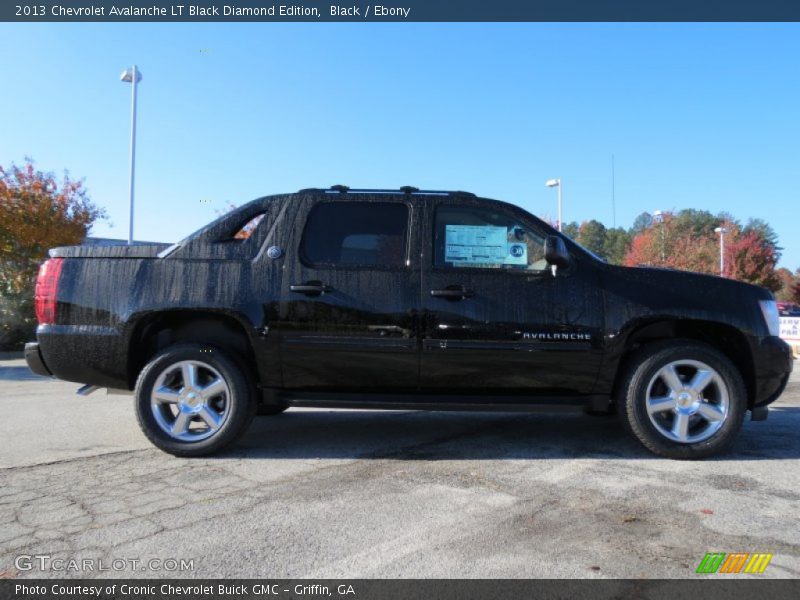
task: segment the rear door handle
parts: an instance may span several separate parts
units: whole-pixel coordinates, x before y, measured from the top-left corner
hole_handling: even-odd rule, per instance
[[[333,291],[333,287],[325,283],[318,281],[309,281],[302,284],[294,284],[290,285],[290,291],[297,293],[300,293],[311,296],[318,296]]]
[[[442,298],[450,300],[458,300],[474,297],[474,292],[460,285],[452,285],[442,289],[434,289],[430,291],[432,297]]]

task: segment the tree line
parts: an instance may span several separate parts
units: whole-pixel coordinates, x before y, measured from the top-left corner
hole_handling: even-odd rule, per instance
[[[648,213],[640,214],[629,229],[620,227],[608,228],[597,220],[568,223],[563,229],[565,233],[589,250],[613,264],[659,266],[719,275],[719,236],[714,230],[718,227],[725,227],[725,276],[764,286],[775,292],[777,299],[800,303],[800,269],[794,272],[777,266],[781,251],[775,231],[764,220],[750,219],[744,225],[725,212],[715,216],[707,211],[685,209],[659,215],[658,220]],[[67,173],[61,178],[35,168],[32,160],[26,159],[25,164],[0,167],[0,349],[19,348],[23,342],[33,339],[35,326],[34,289],[37,270],[51,247],[81,244],[96,220],[105,218],[106,212],[92,202],[82,181],[72,180]]]
[[[777,234],[766,221],[752,218],[743,223],[724,211],[716,215],[704,210],[684,209],[655,215],[644,212],[637,217],[629,229],[620,227],[608,228],[602,223],[593,219],[581,223],[573,222],[564,225],[563,232],[587,249],[612,264],[631,266],[650,266],[671,268],[720,275],[720,234],[715,230],[724,228],[724,276],[766,287],[775,293],[778,300],[800,303],[800,268],[793,273],[789,269],[777,267],[782,248],[778,244]]]

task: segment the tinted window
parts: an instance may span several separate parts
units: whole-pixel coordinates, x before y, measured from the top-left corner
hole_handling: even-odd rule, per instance
[[[405,250],[408,226],[408,209],[405,204],[385,202],[324,202],[312,208],[307,221],[301,244],[301,254],[305,262],[313,264],[363,266],[402,266],[405,261]]]
[[[452,206],[439,206],[436,212],[434,243],[435,267],[464,267],[494,269],[542,270],[548,267],[544,258],[544,241],[542,237],[506,213],[490,209]]]

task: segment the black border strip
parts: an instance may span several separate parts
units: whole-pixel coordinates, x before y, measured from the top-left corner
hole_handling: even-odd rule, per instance
[[[217,600],[286,600],[290,599],[317,600],[395,600],[466,600],[561,599],[584,598],[598,600],[625,598],[630,599],[669,600],[696,598],[707,600],[740,600],[768,597],[772,600],[794,599],[800,596],[800,580],[768,580],[746,575],[714,580],[699,574],[694,580],[498,580],[476,579],[386,580],[340,579],[301,580],[263,578],[230,580],[212,579],[138,579],[0,580],[0,598],[18,600],[81,600],[92,598],[99,600],[164,600],[168,599]],[[122,593],[126,586],[144,589],[144,593],[132,594]],[[18,586],[27,586],[28,590],[36,588],[44,592],[20,592]],[[164,593],[170,587],[183,590],[192,589],[197,591]],[[69,589],[88,588],[85,593],[69,593]]]
[[[296,0],[292,2],[271,2],[267,0],[209,0],[195,4],[157,0],[35,0],[29,3],[22,0],[6,0],[0,3],[0,21],[15,22],[253,22],[257,21],[358,22],[670,22],[800,22],[800,2],[794,0],[491,0],[393,0],[380,4],[360,1],[339,3],[315,0]],[[202,7],[202,12],[191,7]]]

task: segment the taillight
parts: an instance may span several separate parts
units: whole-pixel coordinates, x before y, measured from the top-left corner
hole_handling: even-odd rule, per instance
[[[63,258],[50,259],[43,263],[39,269],[35,289],[35,313],[39,324],[51,324],[55,323],[56,313],[56,299],[58,283],[63,263]]]

